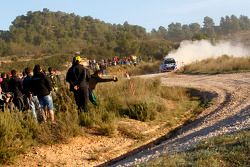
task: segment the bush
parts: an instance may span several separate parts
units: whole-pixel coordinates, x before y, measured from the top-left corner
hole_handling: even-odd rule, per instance
[[[152,79],[144,80],[146,79],[135,78],[137,79],[125,80],[121,81],[115,84],[113,83],[107,83],[99,86],[97,93],[97,97],[100,98],[100,103],[104,109],[110,113],[112,112],[115,113],[116,117],[122,116],[127,116],[130,118],[142,121],[153,120],[155,116],[155,112],[157,109],[157,103],[159,96],[158,96],[160,89],[160,79]],[[106,88],[108,84],[112,84],[112,90]]]
[[[18,154],[22,153],[30,146],[34,144],[33,139],[37,137],[36,130],[37,132],[37,127],[35,122],[31,117],[21,113],[8,113],[4,112],[6,113],[0,113],[0,163],[2,163],[10,161],[12,157]]]
[[[150,104],[144,103],[139,103],[135,104],[129,104],[128,106],[128,110],[123,112],[125,113],[124,114],[128,116],[129,118],[134,119],[141,121],[147,121],[155,119],[155,114],[156,114],[150,106]]]
[[[24,152],[33,145],[42,144],[52,144],[56,143],[65,142],[71,137],[81,134],[83,134],[78,124],[77,112],[71,113],[67,112],[63,112],[57,113],[57,124],[46,123],[42,124],[37,124],[29,112],[14,112],[10,113],[6,112],[2,112],[4,113],[0,113],[0,164],[11,162],[12,158],[17,155]]]
[[[89,113],[81,113],[79,117],[81,118],[79,120],[81,121],[79,122],[81,126],[90,127],[92,127],[94,124],[94,122],[92,118],[91,119],[91,114]]]

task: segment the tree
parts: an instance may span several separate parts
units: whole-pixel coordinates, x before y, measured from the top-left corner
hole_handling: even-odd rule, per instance
[[[234,15],[231,15],[231,19],[230,17],[231,21],[231,25],[230,26],[231,32],[236,32],[240,30],[240,26],[238,18]]]
[[[250,28],[250,21],[248,17],[246,16],[241,15],[239,19],[239,23],[241,31],[242,30],[249,30]]]
[[[184,34],[182,30],[182,26],[181,23],[170,23],[172,24],[168,25],[168,33],[167,35],[168,39],[175,41],[180,41],[184,39],[185,38]]]
[[[158,36],[157,30],[154,28],[152,29],[150,34],[152,38],[157,38]]]
[[[203,30],[206,35],[213,38],[215,36],[214,25],[215,25],[213,19],[207,16],[204,18],[203,25],[204,23],[203,28]]]
[[[220,22],[220,26],[221,32],[222,34],[226,32],[227,26],[226,21],[224,17],[221,17]]]
[[[158,29],[158,30],[157,34],[159,38],[166,39],[167,37],[167,33],[168,33],[166,28],[162,26],[161,25]]]
[[[124,55],[125,56],[131,54],[139,54],[142,42],[142,41],[149,40],[154,38],[154,42],[158,44],[158,41],[164,40],[165,42],[167,35],[167,29],[161,26],[155,33],[156,37],[152,37],[154,33],[147,33],[145,28],[137,25],[131,25],[127,22],[121,25],[111,24],[95,19],[90,16],[82,17],[78,16],[73,13],[69,14],[62,12],[52,12],[45,8],[41,11],[28,11],[26,15],[19,16],[13,21],[9,31],[0,31],[1,49],[0,54],[5,54],[6,52],[4,48],[9,48],[11,49],[9,53],[13,52],[16,56],[34,54],[38,55],[42,53],[45,54],[72,53],[76,50],[81,50],[88,56],[96,57],[96,58],[104,56],[112,56],[116,54]],[[159,55],[165,53],[167,49],[166,45],[156,46],[153,55]]]
[[[197,34],[201,32],[201,27],[199,23],[191,23],[189,26],[190,30],[193,35],[196,34]]]
[[[191,39],[192,35],[192,34],[191,30],[189,26],[185,24],[185,25],[182,26],[182,30],[184,35],[184,39],[188,40]]]

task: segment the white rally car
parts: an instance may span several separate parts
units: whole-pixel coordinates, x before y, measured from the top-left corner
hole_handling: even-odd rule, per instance
[[[162,72],[175,71],[177,68],[177,64],[174,58],[164,58],[164,59],[160,66],[160,70],[159,68],[160,72]]]

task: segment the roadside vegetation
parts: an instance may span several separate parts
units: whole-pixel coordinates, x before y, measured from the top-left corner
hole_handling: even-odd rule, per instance
[[[211,74],[230,73],[243,72],[250,71],[250,57],[233,57],[226,55],[224,55],[218,58],[211,58],[197,62],[193,63],[189,65],[184,66],[180,71],[181,73],[190,74]]]
[[[158,73],[159,71],[159,67],[161,62],[157,60],[156,60],[152,62],[147,62],[143,61],[136,65],[123,65],[113,66],[108,69],[108,72],[112,74],[113,75],[115,75],[123,77],[126,72],[131,76],[141,75],[150,74]]]
[[[37,124],[31,117],[31,113],[13,112],[12,113],[4,112],[0,114],[0,164],[7,163],[11,163],[16,155],[23,153],[33,146],[42,145],[47,145],[66,142],[72,137],[85,134],[90,130],[96,134],[107,136],[111,136],[122,135],[132,139],[138,142],[148,140],[160,132],[163,133],[176,127],[188,120],[194,117],[202,111],[203,106],[198,97],[192,97],[188,89],[164,87],[160,86],[160,80],[156,78],[144,80],[146,79],[135,78],[137,79],[123,80],[116,83],[105,83],[97,86],[96,94],[100,107],[95,107],[89,103],[90,111],[87,113],[83,113],[78,117],[77,111],[72,95],[68,90],[68,88],[62,87],[60,91],[61,95],[54,101],[56,109],[56,124],[46,123]],[[151,127],[155,125],[159,125],[159,129],[151,133],[144,133],[140,128],[141,124]]]
[[[6,62],[0,60],[1,63],[0,68],[1,71],[5,71],[5,72],[13,70],[13,68],[21,72],[27,67],[33,67],[37,64],[38,64],[47,69],[49,67],[54,67],[52,68],[62,71],[60,70],[65,70],[66,68],[65,66],[67,62],[71,62],[72,60],[73,55],[70,57],[69,55],[61,54],[56,54],[54,55],[50,54],[48,55],[44,55],[44,57],[36,58],[38,57],[29,57],[25,58],[25,57],[20,58],[16,57],[12,57],[12,58],[10,61]]]
[[[204,141],[199,144],[194,148],[184,153],[179,153],[172,155],[165,155],[150,162],[141,166],[149,167],[153,166],[162,167],[176,167],[180,166],[184,167],[188,167],[192,166],[197,167],[203,166],[212,167],[231,167],[246,166],[250,166],[250,157],[249,159],[250,151],[250,130],[244,131],[233,134],[223,135],[209,139]]]

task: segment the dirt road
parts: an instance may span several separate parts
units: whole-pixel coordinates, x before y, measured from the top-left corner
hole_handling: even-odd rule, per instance
[[[229,133],[244,129],[250,129],[250,73],[243,73],[239,74],[210,75],[172,75],[172,76],[165,74],[146,76],[144,77],[149,77],[160,76],[162,80],[162,84],[170,86],[178,86],[196,88],[216,93],[218,97],[212,106],[207,109],[193,122],[183,127],[177,131],[173,137],[169,137],[167,140],[147,149],[131,155],[111,164],[108,166],[131,166],[145,162],[162,154],[163,153],[172,153],[186,150],[193,146],[198,142],[204,139],[221,134]]]

